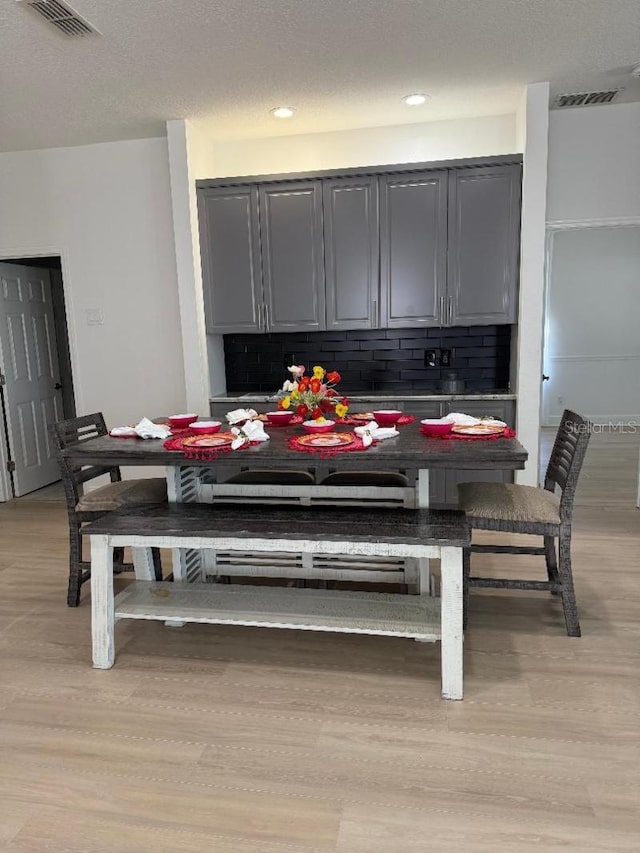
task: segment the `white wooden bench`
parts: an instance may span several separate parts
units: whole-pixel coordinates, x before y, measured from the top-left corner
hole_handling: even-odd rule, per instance
[[[423,510],[337,507],[289,508],[187,504],[163,507],[135,508],[107,514],[82,530],[91,540],[91,573],[93,661],[95,668],[110,669],[115,662],[114,637],[115,622],[123,618],[182,623],[193,622],[393,636],[428,642],[441,641],[442,697],[449,699],[463,699],[463,606],[462,549],[470,544],[468,526],[462,513]],[[217,551],[269,552],[374,557],[436,558],[441,560],[441,597],[333,590],[298,589],[203,583],[155,583],[150,549],[155,547],[177,549],[213,549]],[[131,546],[148,554],[148,573],[138,564],[137,578],[113,600],[113,548]]]

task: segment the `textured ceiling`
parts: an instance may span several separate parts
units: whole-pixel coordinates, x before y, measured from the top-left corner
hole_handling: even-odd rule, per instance
[[[16,150],[163,135],[165,119],[190,118],[204,124],[215,138],[235,138],[311,132],[513,112],[525,83],[550,80],[553,92],[627,86],[620,100],[640,100],[640,82],[628,76],[630,67],[640,61],[640,2],[636,0],[71,0],[73,6],[103,34],[74,39],[64,37],[15,0],[0,0],[0,150]],[[399,99],[415,90],[432,95],[426,107],[408,108]],[[269,109],[282,103],[298,109],[293,119],[281,122],[270,117]]]

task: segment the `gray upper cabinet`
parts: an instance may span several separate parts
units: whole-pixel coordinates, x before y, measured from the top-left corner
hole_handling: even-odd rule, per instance
[[[440,325],[443,299],[446,292],[447,204],[447,172],[431,171],[407,175],[385,176],[380,179],[380,197],[381,327],[420,327]]]
[[[378,243],[378,179],[374,177],[352,178],[323,180],[324,235],[327,329],[366,329],[375,328],[379,322],[378,305],[379,294]]]
[[[261,330],[262,279],[258,217],[258,187],[202,189],[198,193],[199,222],[206,323],[207,331],[216,333],[233,332],[252,332]]]
[[[520,166],[506,166],[500,167],[453,170],[449,173],[447,303],[444,319],[447,325],[477,325],[514,323],[516,319],[519,248],[520,206]]]
[[[325,330],[323,226],[322,228],[322,184],[318,181],[263,185],[259,188],[263,279],[267,329],[277,332]]]
[[[281,332],[507,324],[517,321],[521,168],[519,164],[468,166],[423,171],[243,183],[235,187],[198,186],[202,266],[208,332]]]

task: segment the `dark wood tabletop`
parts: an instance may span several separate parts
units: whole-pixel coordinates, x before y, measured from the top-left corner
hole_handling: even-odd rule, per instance
[[[341,452],[326,459],[317,454],[300,453],[289,448],[288,441],[292,436],[304,434],[300,426],[267,428],[270,440],[259,445],[221,454],[213,461],[187,460],[182,453],[164,449],[162,439],[125,439],[106,436],[81,442],[68,448],[63,452],[65,456],[85,465],[188,466],[210,467],[224,461],[242,464],[243,467],[258,467],[307,468],[322,463],[336,470],[349,470],[366,468],[415,469],[449,468],[454,469],[523,469],[529,454],[517,439],[469,440],[447,440],[425,437],[419,432],[418,423],[399,427],[399,437],[384,440],[362,452]],[[350,432],[352,428],[341,426],[336,431]]]

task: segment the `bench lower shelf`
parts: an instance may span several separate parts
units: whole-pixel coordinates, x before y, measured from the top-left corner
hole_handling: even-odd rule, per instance
[[[130,619],[204,623],[404,637],[434,642],[440,640],[440,601],[429,596],[412,596],[381,593],[297,589],[277,587],[196,583],[184,584],[135,581],[115,598],[115,619]]]

